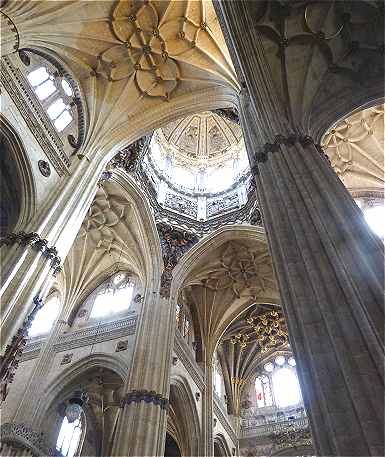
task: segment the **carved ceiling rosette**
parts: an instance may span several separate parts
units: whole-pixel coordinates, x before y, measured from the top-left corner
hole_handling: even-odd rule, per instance
[[[189,53],[193,48],[206,48],[212,38],[209,32],[207,23],[203,20],[199,21],[194,20],[201,15],[189,15],[190,9],[177,11],[173,10],[164,12],[164,8],[149,1],[140,1],[128,2],[124,0],[120,0],[113,11],[110,20],[112,32],[119,43],[107,49],[99,55],[96,72],[111,81],[117,81],[129,78],[133,78],[140,92],[151,97],[161,97],[168,100],[171,94],[177,87],[181,79],[181,68],[179,60],[184,61],[184,55]]]
[[[340,122],[328,131],[323,138],[322,145],[326,153],[330,158],[332,167],[350,191],[358,190],[367,187],[383,191],[384,183],[384,105],[370,108],[353,114],[346,119]]]
[[[166,41],[161,35],[158,11],[149,1],[138,6],[138,2],[131,3],[122,0],[116,5],[111,18],[111,26],[116,38],[120,43],[104,51],[99,57],[96,71],[103,76],[112,81],[117,81],[131,77],[134,77],[139,90],[150,96],[167,98],[176,87],[180,77],[180,72],[177,62],[168,56]]]
[[[257,295],[268,288],[273,286],[271,259],[267,251],[253,251],[240,244],[230,243],[226,248],[222,255],[219,266],[213,268],[205,282],[206,287],[212,288],[217,290],[226,289],[232,289],[235,296],[239,298],[244,291],[248,290],[250,295]]]

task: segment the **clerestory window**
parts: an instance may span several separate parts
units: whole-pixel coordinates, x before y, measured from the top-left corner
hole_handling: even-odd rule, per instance
[[[60,301],[57,296],[53,296],[48,299],[41,309],[37,312],[28,333],[28,337],[33,337],[49,333],[55,321],[59,314],[60,310]]]
[[[37,96],[41,102],[53,124],[58,131],[58,132],[62,132],[66,127],[70,125],[73,120],[70,103],[74,94],[70,84],[65,78],[61,78],[51,72],[46,67],[41,66],[28,74],[27,78]]]
[[[128,275],[124,273],[118,273],[111,278],[104,287],[98,293],[95,299],[90,316],[92,318],[98,318],[121,312],[128,309],[132,303],[134,284],[129,279]]]

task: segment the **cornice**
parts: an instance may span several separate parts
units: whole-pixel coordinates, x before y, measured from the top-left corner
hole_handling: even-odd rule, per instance
[[[13,66],[8,57],[3,57],[1,64],[1,82],[22,116],[31,132],[54,167],[59,176],[69,175],[70,162],[64,150],[64,145],[45,112],[37,101],[36,97],[21,71]]]
[[[204,377],[202,371],[193,358],[193,354],[185,341],[181,335],[178,331],[176,331],[174,341],[174,350],[176,355],[179,359],[188,373],[192,378],[197,386],[200,390],[204,390],[205,386]]]
[[[74,332],[61,335],[53,346],[54,353],[57,353],[106,341],[113,340],[126,336],[134,334],[136,329],[137,315],[116,321],[81,329]],[[23,362],[38,357],[38,356],[46,338],[37,340],[30,340],[27,344],[20,361]]]
[[[214,398],[213,407],[213,411],[215,415],[219,420],[221,424],[226,431],[233,442],[233,443],[236,447],[237,443],[237,436],[230,422],[218,404],[218,401]]]

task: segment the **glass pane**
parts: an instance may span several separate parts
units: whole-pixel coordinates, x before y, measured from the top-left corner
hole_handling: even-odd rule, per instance
[[[275,359],[275,363],[280,366],[284,365],[285,361],[285,357],[283,356],[277,356]]]
[[[69,124],[70,124],[73,118],[72,117],[70,113],[66,110],[55,120],[54,124],[57,130],[60,132]]]
[[[275,398],[278,407],[284,407],[293,405],[297,404],[301,401],[301,397],[300,388],[296,374],[292,369],[286,368],[280,368],[275,371],[272,378]]]
[[[35,89],[36,94],[40,100],[44,100],[52,94],[57,90],[55,85],[52,80],[48,80],[42,84]]]
[[[214,380],[215,391],[219,397],[220,396],[221,396],[222,385],[221,380],[221,376],[217,369],[215,369]]]
[[[262,382],[260,377],[257,377],[255,383],[256,399],[258,408],[259,407],[263,407],[265,406],[264,393]]]
[[[133,291],[133,284],[128,284],[127,286],[120,289],[107,288],[96,297],[91,313],[90,317],[93,318],[98,317],[102,317],[112,313],[117,313],[129,308],[131,304]]]
[[[57,297],[53,297],[38,311],[35,317],[29,330],[28,335],[31,337],[41,334],[48,333],[51,329],[53,324],[59,313],[60,309],[60,302]]]
[[[37,69],[28,74],[27,78],[29,82],[32,86],[36,86],[40,84],[44,81],[48,79],[49,77],[50,76],[45,67],[41,67]]]
[[[292,357],[288,359],[288,364],[294,367],[295,365],[296,367],[296,362],[294,358]]]
[[[264,367],[265,371],[270,372],[272,372],[274,368],[274,365],[270,362],[264,365]]]
[[[64,91],[67,96],[72,96],[73,94],[72,88],[71,87],[69,83],[64,79],[63,79],[61,83]]]
[[[59,98],[52,103],[47,110],[47,113],[49,117],[53,120],[57,118],[67,107],[64,103],[63,99]]]
[[[385,206],[375,206],[364,211],[364,215],[365,219],[369,226],[380,238],[384,238],[385,232]]]
[[[56,449],[60,451],[63,456],[68,457],[74,457],[75,453],[78,449],[82,431],[82,425],[80,419],[78,419],[72,423],[68,423],[67,417],[64,417],[60,431],[58,437],[56,444]]]

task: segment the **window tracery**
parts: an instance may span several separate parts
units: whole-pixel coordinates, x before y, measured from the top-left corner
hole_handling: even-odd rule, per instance
[[[192,324],[191,317],[189,311],[187,307],[176,303],[176,325],[179,331],[183,337],[188,343],[192,343]]]
[[[49,333],[55,321],[59,314],[60,310],[60,298],[56,295],[52,295],[46,302],[39,310],[36,314],[28,333],[28,337],[33,337]]]
[[[81,440],[83,433],[84,428],[83,423],[84,419],[83,414],[74,421],[70,423],[67,418],[68,417],[64,417],[62,423],[57,440],[56,445],[56,449],[65,457],[74,457],[75,455],[79,455],[81,446]]]
[[[302,400],[300,388],[295,368],[296,364],[295,359],[291,356],[278,355],[272,360],[264,364],[263,368],[263,372],[256,377],[255,384],[256,403],[259,408],[274,406],[282,408],[299,404]]]
[[[134,288],[134,284],[126,273],[120,272],[111,277],[98,291],[91,310],[90,318],[97,318],[104,317],[110,314],[116,314],[127,310],[132,304]]]
[[[35,93],[42,104],[57,131],[61,132],[71,124],[73,120],[72,107],[73,101],[72,99],[74,94],[70,84],[65,78],[61,78],[58,74],[54,73],[44,66],[40,66],[28,73],[27,78]]]

